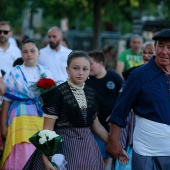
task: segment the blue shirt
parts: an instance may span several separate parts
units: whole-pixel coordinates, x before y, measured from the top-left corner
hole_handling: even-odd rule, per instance
[[[151,57],[153,58],[146,64],[138,68],[131,72],[129,77],[125,83],[123,90],[118,99],[113,110],[111,115],[109,119],[109,122],[115,123],[119,125],[121,127],[125,127],[126,125],[126,119],[132,108],[135,113],[135,114],[150,120],[153,121],[170,125],[170,79],[167,74],[166,74],[159,68],[155,62],[155,57]]]

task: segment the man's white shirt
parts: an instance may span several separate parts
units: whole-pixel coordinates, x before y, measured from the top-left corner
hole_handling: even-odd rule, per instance
[[[45,66],[50,70],[53,75],[54,79],[55,80],[57,84],[61,84],[63,82],[67,80],[68,76],[67,71],[66,73],[67,60],[68,56],[71,52],[72,50],[65,47],[61,45],[59,50],[57,51],[53,49],[51,49],[49,45],[44,48],[40,50],[40,56],[38,60],[38,63]]]
[[[12,69],[13,65],[13,63],[16,59],[21,57],[21,52],[19,48],[11,44],[10,45],[9,47],[4,53],[3,49],[0,48],[0,70],[2,70],[6,72],[6,73],[10,71]]]

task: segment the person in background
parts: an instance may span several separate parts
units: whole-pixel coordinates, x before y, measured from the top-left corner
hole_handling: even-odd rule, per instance
[[[142,47],[142,57],[144,64],[148,63],[149,60],[155,55],[155,51],[154,42],[145,42]]]
[[[105,129],[109,132],[109,126],[107,122],[106,121],[107,117],[109,117],[119,94],[119,91],[122,85],[123,81],[123,79],[115,72],[111,70],[106,70],[105,67],[105,58],[104,53],[98,50],[93,50],[95,51],[91,51],[88,53],[90,57],[91,64],[90,75],[89,79],[87,79],[86,84],[93,88],[95,90],[99,97],[98,102],[99,102],[98,109],[98,117],[99,121]],[[110,156],[106,153],[105,148],[105,143],[99,138],[94,134],[94,136],[97,142],[103,157],[105,164],[106,168],[108,165],[110,160]]]
[[[143,63],[146,64],[150,59],[154,54],[155,56],[155,51],[154,42],[145,42],[142,47],[142,57]],[[136,66],[133,67],[123,72],[122,73],[124,80],[127,80],[128,76],[129,76],[130,72],[139,67],[143,65],[142,63],[142,65]]]
[[[28,35],[21,35],[20,37],[18,47],[19,45],[19,48],[22,43],[23,42],[27,39],[30,39]]]
[[[106,59],[106,69],[110,70],[114,70],[115,72],[117,63],[116,51],[114,46],[110,46],[106,49],[105,53]]]
[[[143,40],[141,36],[136,34],[137,35],[133,35],[130,39],[130,47],[131,48],[127,49],[121,53],[118,59],[118,61],[116,69],[117,73],[122,76],[122,72],[127,70],[131,68],[132,67],[137,66],[143,64],[142,58],[142,54],[141,54],[142,52],[141,48],[143,43]]]
[[[10,71],[11,71],[13,62],[18,58],[22,57],[21,56],[21,52],[20,49],[16,46],[9,43],[9,39],[12,35],[12,29],[11,25],[9,21],[0,21],[0,62],[0,68],[1,72],[2,70],[6,73]]]
[[[68,75],[65,69],[67,65],[67,58],[69,54],[72,50],[69,49],[60,44],[62,43],[63,38],[62,33],[60,29],[58,27],[54,26],[48,30],[48,43],[49,43],[46,47],[41,49],[40,52],[40,56],[38,62],[38,63],[43,65],[49,68],[53,75],[54,79],[55,80],[57,84],[59,84],[67,80],[68,76]]]
[[[127,118],[126,123],[127,123],[126,127],[121,129],[121,133],[120,142],[122,146],[127,152],[130,158],[130,160],[128,164],[119,164],[118,160],[116,160],[115,170],[122,170],[126,169],[127,170],[131,170],[132,163],[132,159],[133,143],[133,133],[135,126],[135,116],[133,110],[131,110]],[[142,56],[144,64],[147,64],[150,59],[155,55],[155,51],[154,42],[152,42],[151,41],[143,44],[142,49]],[[125,81],[128,79],[130,72],[139,67],[141,66],[137,66],[129,69],[122,73]],[[123,86],[122,87],[123,89]]]
[[[111,130],[108,143],[106,148],[109,154],[118,159],[120,153],[122,153],[122,147],[120,143],[120,137],[121,127],[126,127],[126,119],[132,108],[135,114],[136,124],[133,136],[133,143],[132,166],[132,170],[165,170],[169,169],[170,165],[170,142],[169,138],[170,134],[170,116],[169,112],[170,108],[169,102],[170,96],[169,89],[170,81],[170,29],[166,29],[161,31],[152,38],[156,42],[154,43],[156,54],[149,61],[149,62],[131,72],[116,103],[112,113],[109,119]]]
[[[5,141],[4,151],[2,157],[0,161],[0,169],[4,170],[11,169],[22,169],[25,164],[35,149],[35,147],[28,141],[29,137],[36,133],[38,131],[43,129],[43,113],[41,109],[41,103],[39,99],[40,91],[34,87],[37,82],[41,77],[43,75],[50,78],[53,78],[51,73],[48,69],[43,66],[37,64],[37,60],[40,54],[38,45],[36,41],[32,39],[26,39],[21,45],[22,57],[24,61],[23,65],[18,65],[13,68],[10,72],[5,75],[4,80],[6,86],[6,90],[3,98],[2,107],[0,118],[1,130],[2,136]]]

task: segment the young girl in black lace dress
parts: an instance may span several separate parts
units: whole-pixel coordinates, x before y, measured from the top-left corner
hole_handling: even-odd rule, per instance
[[[67,162],[66,169],[69,170],[104,170],[105,166],[100,152],[95,140],[91,132],[91,129],[106,143],[108,139],[108,134],[101,124],[99,122],[97,116],[97,112],[98,108],[96,95],[92,88],[91,88],[84,83],[89,76],[90,68],[90,60],[88,54],[82,51],[74,51],[69,54],[67,62],[67,67],[66,69],[69,77],[67,81],[52,89],[42,95],[43,100],[44,104],[42,108],[44,112],[44,129],[55,130],[57,134],[63,135],[63,141],[60,146],[58,152],[64,155]],[[55,169],[49,161],[45,155],[41,155],[38,151],[35,151],[33,155],[31,156],[24,169],[34,170],[39,169],[49,169],[53,170]]]

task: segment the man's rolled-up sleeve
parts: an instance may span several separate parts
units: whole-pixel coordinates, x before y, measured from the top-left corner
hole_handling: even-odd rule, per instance
[[[129,77],[126,81],[123,87],[123,89],[119,97],[118,98],[116,103],[114,107],[111,115],[108,121],[108,122],[117,124],[119,126],[123,128],[126,126],[126,119],[128,116],[131,110],[132,108],[133,110],[133,106],[138,97],[138,96],[142,83],[140,79],[140,76],[137,76],[137,74],[133,74],[131,73]]]

